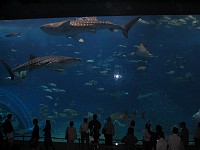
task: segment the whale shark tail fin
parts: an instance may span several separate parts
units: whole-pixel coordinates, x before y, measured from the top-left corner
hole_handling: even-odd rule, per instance
[[[1,60],[0,61],[3,65],[4,65],[10,76],[11,80],[14,80],[14,72],[13,74],[12,69],[9,64],[8,65],[5,61]]]
[[[128,37],[128,32],[133,25],[142,17],[140,16],[139,16],[135,18],[131,20],[130,20],[127,22],[122,26],[124,30],[122,30],[123,35],[126,37]]]

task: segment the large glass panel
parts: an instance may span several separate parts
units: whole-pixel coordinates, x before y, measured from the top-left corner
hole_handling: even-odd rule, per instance
[[[42,136],[42,128],[44,127],[46,119],[50,119],[52,123],[52,129],[53,137],[59,137],[64,138],[65,130],[70,121],[74,121],[78,132],[84,116],[91,120],[93,114],[97,114],[98,118],[103,126],[107,117],[110,115],[115,126],[115,134],[114,139],[121,139],[125,134],[131,120],[135,120],[136,124],[135,129],[135,135],[142,140],[145,125],[150,119],[154,132],[156,124],[162,125],[166,138],[171,134],[171,130],[174,125],[179,126],[180,121],[185,121],[190,132],[190,138],[193,139],[194,131],[200,118],[199,108],[200,108],[199,78],[200,74],[199,65],[200,56],[199,47],[200,33],[199,16],[186,15],[166,16],[142,16],[141,18],[137,16],[106,16],[75,18],[58,18],[38,19],[16,20],[0,20],[0,59],[3,60],[0,65],[0,106],[1,114],[5,118],[6,114],[10,112],[14,114],[15,133],[28,135],[31,133],[32,121],[33,118],[38,118]],[[9,70],[9,66],[13,69]]]

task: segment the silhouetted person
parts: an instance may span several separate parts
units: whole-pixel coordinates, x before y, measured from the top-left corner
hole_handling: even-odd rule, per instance
[[[194,139],[195,145],[195,150],[200,150],[200,123],[199,121],[198,126],[195,131]]]
[[[165,139],[164,133],[162,129],[162,126],[160,125],[156,125],[156,131],[157,141],[159,138],[159,136],[163,136],[161,137]]]
[[[70,121],[69,126],[69,128],[68,126],[65,132],[66,134],[67,144],[68,142],[68,147],[70,150],[74,150],[74,142],[77,138],[77,134],[76,129],[74,126],[74,122],[72,121]]]
[[[3,126],[3,131],[6,136],[6,138],[8,145],[9,149],[12,147],[13,143],[14,135],[13,134],[14,130],[11,122],[12,116],[12,114],[8,114],[7,117],[2,126]]]
[[[65,134],[66,132],[66,138],[68,143],[74,143],[74,139],[75,141],[77,139],[77,135],[76,128],[74,128],[74,123],[75,122],[71,121],[70,120],[69,127],[67,127]]]
[[[180,136],[181,136],[181,140],[185,149],[186,150],[188,149],[189,139],[189,132],[186,126],[186,123],[184,122],[182,122],[179,124],[181,129]]]
[[[152,150],[151,141],[150,142],[151,138],[151,133],[152,135],[151,127],[151,123],[149,122],[145,124],[145,127],[146,129],[144,133],[143,140],[143,149],[146,150]]]
[[[88,120],[89,119],[85,118],[84,118],[83,122],[84,120],[83,124],[80,125],[81,142],[82,148],[83,150],[84,148],[85,143],[84,145],[85,142],[86,144],[86,150],[88,148],[89,142],[89,131],[88,124]]]
[[[107,121],[104,126],[103,128],[105,131],[105,135],[104,133],[105,139],[105,145],[110,146],[112,146],[113,142],[114,130],[114,124],[112,122],[111,117],[109,117],[106,119]]]
[[[2,130],[3,132],[2,121],[2,116],[0,114],[0,149],[2,147],[3,143],[3,135]]]
[[[134,129],[132,128],[128,128],[128,130],[126,136],[124,136],[121,142],[124,143],[125,143],[125,150],[135,150],[135,144],[138,142],[137,137],[134,136]]]
[[[156,150],[156,148],[157,140],[160,138],[158,137],[162,135],[162,138],[165,139],[164,132],[162,130],[162,126],[160,125],[156,125],[156,132],[152,132],[151,135],[151,145],[154,150]]]
[[[156,150],[167,150],[168,144],[166,140],[165,140],[163,136],[165,135],[161,132],[158,132],[157,137],[158,135],[158,139],[156,145]]]
[[[135,121],[133,120],[131,120],[130,125],[130,127],[134,129],[135,127]]]
[[[37,149],[38,145],[39,136],[39,132],[38,119],[33,119],[33,123],[34,127],[32,132],[31,141],[30,139],[31,144],[30,142],[31,146],[30,144],[31,149]]]
[[[177,127],[173,127],[172,133],[173,134],[169,136],[168,141],[168,150],[180,150],[181,144],[181,139],[179,135],[178,137],[178,128]]]
[[[99,138],[100,134],[99,131],[100,133],[101,123],[97,120],[97,116],[95,113],[93,116],[93,120],[90,121],[88,127],[90,130],[90,137],[91,135],[94,139],[95,140],[90,142],[92,143],[97,144],[99,143]],[[97,148],[96,146],[95,148]]]
[[[50,120],[46,120],[46,125],[44,129],[43,130],[45,139],[44,137],[44,143],[46,150],[48,150],[48,147],[51,146],[53,150],[55,150],[55,148],[52,141],[51,134],[51,125]]]

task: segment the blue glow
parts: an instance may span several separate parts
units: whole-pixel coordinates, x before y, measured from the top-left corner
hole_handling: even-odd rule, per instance
[[[6,90],[2,89],[0,89],[0,99],[1,99],[0,103],[6,106],[12,110],[22,122],[25,128],[30,128],[32,125],[31,117],[29,113],[27,108],[26,107],[18,97],[12,93]]]

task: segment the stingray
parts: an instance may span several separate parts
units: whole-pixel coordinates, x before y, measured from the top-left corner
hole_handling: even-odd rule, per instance
[[[140,43],[140,44],[136,52],[133,53],[133,55],[140,56],[141,57],[150,58],[154,57],[153,54],[150,53],[147,48],[143,43]]]

